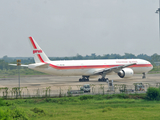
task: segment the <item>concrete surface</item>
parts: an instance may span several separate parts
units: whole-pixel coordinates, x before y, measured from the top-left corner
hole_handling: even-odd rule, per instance
[[[44,75],[40,75],[38,76],[21,76],[20,79],[21,83],[21,87],[34,88],[45,88],[51,86],[51,87],[70,86],[80,86],[86,84],[99,85],[103,84],[104,85],[108,84],[105,82],[98,82],[98,78],[90,79],[90,81],[88,82],[79,82],[79,78],[82,76],[58,76]],[[139,82],[153,84],[160,83],[160,74],[147,74],[147,78],[146,79],[142,79],[142,75],[140,74],[136,74],[131,78],[126,78],[124,79],[120,78],[116,75],[111,75],[107,76],[110,80],[114,80],[114,84],[120,84],[133,85],[133,83],[135,83]],[[7,87],[9,88],[18,87],[18,76],[12,76],[14,77],[4,78],[0,78],[0,87]]]

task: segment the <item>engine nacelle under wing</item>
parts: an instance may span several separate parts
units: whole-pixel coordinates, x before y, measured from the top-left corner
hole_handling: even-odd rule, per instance
[[[130,68],[123,68],[122,70],[118,72],[118,76],[122,78],[132,77],[134,73],[134,71]]]

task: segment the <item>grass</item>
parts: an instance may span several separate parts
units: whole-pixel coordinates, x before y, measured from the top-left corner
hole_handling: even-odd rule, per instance
[[[136,97],[136,99],[134,99],[136,95],[126,95],[129,97],[125,97],[122,94],[123,97],[119,97],[115,95],[113,97],[111,94],[109,98],[108,96],[110,95],[95,95],[97,96],[86,95],[85,97],[81,96],[75,97],[50,98],[36,99],[23,99],[7,100],[3,100],[3,104],[0,108],[0,115],[3,111],[3,115],[7,110],[6,114],[13,115],[13,112],[15,116],[20,116],[20,118],[15,118],[15,119],[42,120],[73,120],[71,119],[81,120],[85,119],[90,120],[96,120],[94,119],[103,120],[116,120],[114,119],[121,120],[135,120],[133,119],[141,120],[143,119],[148,120],[153,119],[151,120],[156,120],[160,118],[159,109],[160,111],[160,102],[158,101],[147,101],[143,99],[140,98],[142,97]],[[9,119],[13,119],[13,118],[10,117]],[[143,96],[145,95],[141,95],[139,96]],[[132,98],[129,96],[133,96]]]

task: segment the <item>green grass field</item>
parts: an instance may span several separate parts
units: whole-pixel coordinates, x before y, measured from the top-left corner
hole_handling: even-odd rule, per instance
[[[121,94],[123,95],[99,95],[93,96],[89,95],[74,97],[51,98],[43,98],[25,99],[5,100],[1,100],[0,105],[0,118],[12,119],[27,120],[81,120],[85,120],[83,119],[92,120],[145,120],[159,120],[160,118],[160,113],[159,115],[160,107],[160,102],[158,101],[147,101],[141,98],[144,98],[144,94],[140,95],[125,95]]]

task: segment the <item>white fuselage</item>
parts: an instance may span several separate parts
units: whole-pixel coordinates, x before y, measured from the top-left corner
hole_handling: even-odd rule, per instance
[[[53,75],[62,76],[81,76],[83,77],[79,79],[80,83],[82,81],[89,81],[89,77],[96,77],[100,75],[103,77],[101,78],[99,78],[98,81],[107,81],[106,76],[107,75],[112,74],[116,74],[121,78],[125,78],[133,76],[134,73],[143,73],[143,77],[141,78],[145,78],[145,73],[146,73],[152,69],[153,67],[151,63],[145,60],[139,59],[114,59],[94,60],[71,60],[51,61],[33,38],[34,37],[29,37],[29,43],[30,43],[34,58],[35,63],[34,64],[24,65],[20,65],[26,67],[27,67],[34,70],[46,73]],[[17,64],[9,64],[12,65],[17,66]]]
[[[70,60],[64,61],[66,60],[58,61],[49,61],[44,63],[40,63],[30,64],[29,67],[31,69],[37,70],[38,71],[43,72],[54,75],[65,76],[76,76],[83,75],[90,76],[94,75],[94,72],[97,71],[118,66],[125,65],[133,63],[136,63],[136,65],[129,66],[128,68],[131,68],[134,72],[135,73],[146,73],[152,69],[153,67],[151,63],[145,60],[139,59],[108,59],[103,60]],[[47,68],[46,66],[41,68],[35,66],[41,65],[39,64],[48,64]],[[112,74],[116,72],[113,72],[109,74]]]

